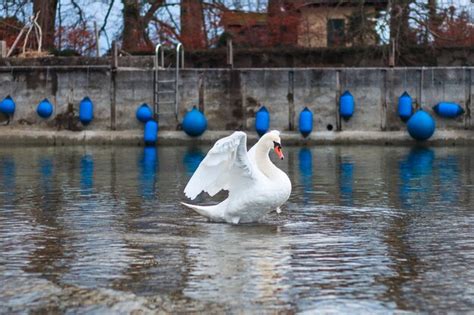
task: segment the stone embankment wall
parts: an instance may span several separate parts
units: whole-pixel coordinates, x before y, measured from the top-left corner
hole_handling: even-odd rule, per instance
[[[436,119],[438,129],[474,129],[474,124],[471,120],[472,100],[474,96],[474,67],[425,68],[287,68],[265,69],[184,69],[180,71],[178,121],[174,114],[174,105],[167,103],[161,104],[159,125],[162,130],[175,130],[186,111],[197,105],[207,115],[209,130],[232,130],[236,129],[253,130],[255,112],[264,104],[269,110],[271,115],[271,128],[283,130],[298,130],[298,114],[306,106],[314,112],[314,131],[339,130],[383,131],[402,130],[404,126],[397,114],[397,99],[406,90],[415,101],[415,106],[429,111]],[[89,130],[127,130],[144,128],[135,117],[136,108],[143,103],[153,104],[153,69],[121,67],[114,69],[106,65],[84,66],[0,66],[0,99],[10,94],[16,102],[16,111],[9,124],[26,128]],[[465,110],[465,114],[456,119],[442,119],[432,112],[432,106],[441,101],[458,102]],[[355,98],[355,114],[349,121],[341,120],[338,115],[338,98],[345,90],[349,90]],[[85,127],[80,124],[77,118],[80,100],[88,95],[94,103],[94,119],[91,124]],[[48,98],[56,107],[51,119],[42,119],[36,113],[36,106],[43,98]],[[161,79],[174,79],[174,69],[158,71]],[[169,94],[161,98],[162,102],[171,100]],[[6,117],[0,115],[0,121],[6,123]]]

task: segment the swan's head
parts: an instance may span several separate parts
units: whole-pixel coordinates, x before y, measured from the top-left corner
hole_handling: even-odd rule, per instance
[[[263,143],[269,150],[273,148],[278,157],[282,160],[284,159],[284,155],[283,154],[281,145],[280,132],[276,130],[272,130],[264,135],[263,137],[262,135],[261,141],[263,141]]]

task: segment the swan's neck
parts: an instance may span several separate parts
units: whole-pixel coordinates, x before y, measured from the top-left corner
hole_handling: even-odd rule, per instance
[[[272,179],[276,178],[279,174],[279,170],[271,161],[269,157],[269,153],[270,149],[260,145],[255,148],[255,161],[260,171],[265,174],[268,178]]]

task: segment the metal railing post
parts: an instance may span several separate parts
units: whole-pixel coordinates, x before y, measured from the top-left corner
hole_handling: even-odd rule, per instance
[[[163,48],[161,44],[157,44],[155,47],[155,54],[153,60],[153,96],[153,110],[154,118],[158,120],[159,110],[159,102],[158,98],[159,82],[159,72],[158,72],[160,68],[164,68],[164,53]]]
[[[181,43],[178,43],[176,47],[176,58],[175,75],[175,79],[176,83],[175,88],[175,117],[178,122],[178,117],[179,97],[179,67],[184,68],[184,49]]]

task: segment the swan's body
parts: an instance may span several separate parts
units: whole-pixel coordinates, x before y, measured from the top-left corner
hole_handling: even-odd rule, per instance
[[[238,131],[227,137],[218,140],[194,173],[184,190],[185,195],[192,200],[203,191],[212,196],[222,190],[228,190],[229,194],[227,199],[214,206],[203,206],[183,204],[215,222],[242,223],[254,222],[273,210],[279,211],[279,207],[289,198],[291,191],[291,183],[287,175],[273,164],[268,156],[269,152],[273,147],[282,160],[279,131],[272,131],[266,134],[247,152],[247,138],[244,132]]]

